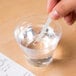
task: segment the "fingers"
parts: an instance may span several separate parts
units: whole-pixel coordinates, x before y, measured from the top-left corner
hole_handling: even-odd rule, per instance
[[[70,25],[71,25],[75,22],[76,18],[76,13],[74,12],[71,13],[64,17],[65,21]]]
[[[73,13],[69,13],[68,15],[64,17],[65,21],[70,25],[72,25],[74,22],[75,21],[73,17]]]
[[[48,0],[47,3],[47,11],[49,14],[58,2],[60,0]]]
[[[71,1],[67,0],[62,0],[58,3],[57,3],[50,14],[51,18],[56,19],[58,19],[59,18],[67,15],[75,9],[73,9],[74,7],[73,8],[74,4],[73,1],[69,0]]]
[[[76,11],[73,12],[73,17],[76,22]]]

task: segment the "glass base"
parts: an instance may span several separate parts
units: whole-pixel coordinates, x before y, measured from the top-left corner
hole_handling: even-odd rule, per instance
[[[44,67],[50,64],[53,60],[53,58],[51,57],[46,57],[48,58],[40,59],[27,59],[29,63],[37,67]]]

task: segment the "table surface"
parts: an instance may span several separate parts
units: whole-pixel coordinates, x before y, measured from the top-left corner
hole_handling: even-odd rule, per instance
[[[28,15],[37,14],[47,14],[46,9],[46,0],[0,0],[0,52],[4,54],[12,59],[18,63],[31,71],[37,76],[76,76],[76,23],[71,26],[68,26],[64,20],[62,19],[59,20],[62,28],[62,37],[60,42],[54,54],[54,58],[55,58],[53,62],[49,66],[45,67],[35,67],[27,63],[26,58],[25,60],[24,54],[20,48],[17,44],[14,38],[14,30],[16,26],[18,20],[23,18]]]

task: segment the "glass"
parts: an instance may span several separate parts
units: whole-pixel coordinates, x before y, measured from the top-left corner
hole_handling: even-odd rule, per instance
[[[38,37],[43,27],[43,26],[47,20],[48,17],[43,15],[44,16],[38,16],[40,15],[36,16],[38,15],[32,15],[34,16],[30,16],[26,17],[20,21],[19,22],[17,28],[16,28],[14,33],[15,35],[16,40],[17,42],[24,52],[25,56],[29,63],[30,63],[35,66],[45,66],[49,64],[53,61],[53,54],[56,48],[61,37],[62,32],[61,31],[61,27],[59,26],[59,22],[55,21],[55,22],[53,21],[51,22],[49,26],[48,26],[44,35],[38,42],[35,42],[35,41]],[[52,29],[55,35],[54,35],[49,32],[51,32],[51,28]]]

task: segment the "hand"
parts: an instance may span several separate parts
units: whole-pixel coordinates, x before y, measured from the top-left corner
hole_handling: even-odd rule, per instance
[[[65,21],[69,24],[70,24],[70,25],[74,23],[76,19],[76,0],[48,0],[47,3],[47,10],[50,15],[52,19],[59,19],[60,17],[64,17]]]

